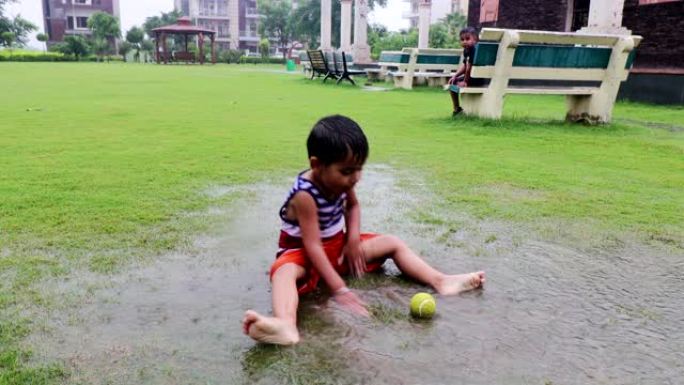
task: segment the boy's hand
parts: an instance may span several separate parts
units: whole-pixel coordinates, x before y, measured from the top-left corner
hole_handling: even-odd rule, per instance
[[[346,287],[344,287],[336,292],[333,297],[343,308],[352,312],[352,313],[366,317],[370,316],[365,303],[354,293]]]
[[[460,81],[462,82],[458,82],[457,85],[459,88],[466,87],[467,87],[467,83],[464,81]]]
[[[349,238],[343,250],[343,254],[347,260],[349,267],[351,272],[354,277],[359,278],[363,276],[366,270],[366,260],[365,255],[361,247],[360,239]]]

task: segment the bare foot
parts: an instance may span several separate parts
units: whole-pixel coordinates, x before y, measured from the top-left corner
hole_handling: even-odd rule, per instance
[[[484,271],[480,271],[471,273],[455,275],[445,275],[439,284],[434,287],[441,295],[452,295],[482,287],[485,281],[485,275]]]
[[[255,340],[259,342],[282,345],[292,345],[299,342],[299,333],[295,325],[288,321],[278,318],[264,316],[252,310],[247,310],[243,318],[243,332]]]

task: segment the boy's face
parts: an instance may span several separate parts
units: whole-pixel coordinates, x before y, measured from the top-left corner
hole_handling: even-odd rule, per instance
[[[465,33],[460,35],[460,40],[462,47],[466,48],[473,47],[477,42],[477,38],[471,34],[469,33]]]
[[[314,167],[319,176],[324,189],[329,193],[337,196],[349,191],[357,184],[361,177],[363,163],[360,163],[350,155],[346,160],[333,163],[329,165],[324,165],[320,164]]]

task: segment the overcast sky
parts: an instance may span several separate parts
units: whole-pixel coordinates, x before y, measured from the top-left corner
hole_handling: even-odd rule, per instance
[[[141,26],[146,17],[157,15],[161,12],[167,12],[173,9],[174,0],[119,0],[123,33],[135,25]],[[404,28],[408,28],[408,20],[402,18],[402,13],[409,10],[409,3],[402,0],[387,0],[387,8],[379,8],[370,13],[370,23],[378,23],[386,26],[391,30],[398,30]],[[8,15],[13,16],[20,14],[24,18],[29,20],[39,27],[39,31],[43,33],[44,25],[42,18],[42,0],[20,0],[15,3],[10,3],[6,10]],[[41,48],[41,43],[37,42],[34,35],[29,45],[31,48]]]

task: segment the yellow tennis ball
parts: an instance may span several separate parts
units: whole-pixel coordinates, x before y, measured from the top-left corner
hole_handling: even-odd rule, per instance
[[[422,318],[427,319],[432,318],[436,310],[436,302],[433,296],[427,293],[416,293],[412,298],[410,303],[410,307],[411,315],[418,318]]]

